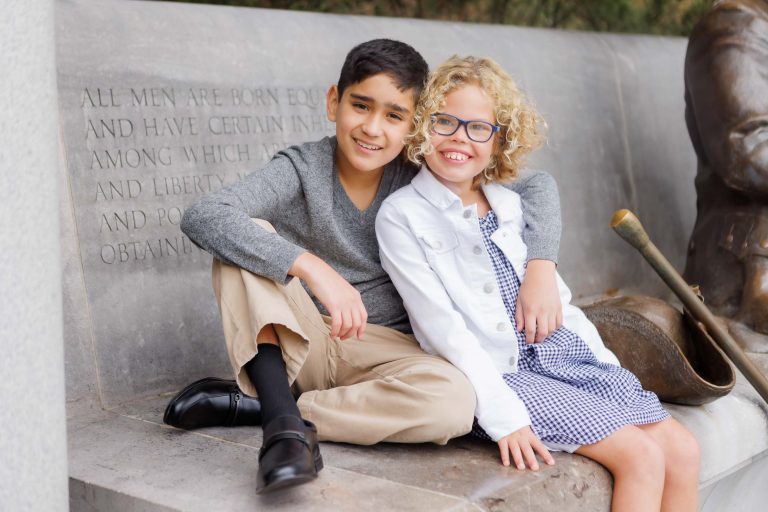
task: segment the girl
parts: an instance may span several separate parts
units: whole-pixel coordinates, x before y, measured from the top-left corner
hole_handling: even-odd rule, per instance
[[[653,393],[643,390],[634,375],[620,367],[614,355],[604,346],[596,330],[579,309],[569,304],[571,293],[554,271],[563,304],[563,326],[540,343],[528,344],[516,327],[515,299],[525,274],[526,247],[522,240],[523,222],[519,195],[498,184],[515,178],[525,157],[540,142],[540,117],[527,102],[510,77],[491,59],[453,57],[433,72],[416,109],[414,130],[407,141],[408,157],[424,166],[409,185],[390,196],[379,209],[376,225],[382,263],[402,297],[418,341],[427,352],[442,355],[467,375],[477,395],[475,434],[497,441],[504,466],[512,460],[518,469],[538,469],[536,453],[549,465],[555,462],[548,450],[561,450],[585,455],[604,465],[614,476],[613,510],[695,511],[697,506],[699,454],[696,439],[664,410]]]

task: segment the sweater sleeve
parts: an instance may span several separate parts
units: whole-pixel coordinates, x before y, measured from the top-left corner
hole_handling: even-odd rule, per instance
[[[506,186],[519,194],[522,200],[522,207],[525,224],[523,239],[528,249],[528,260],[539,259],[546,259],[557,263],[562,227],[560,202],[557,184],[551,175],[543,171],[524,170],[515,181]]]
[[[287,272],[297,257],[307,250],[254,223],[251,219],[260,219],[273,223],[284,206],[295,200],[301,200],[302,186],[289,152],[281,152],[262,169],[252,173],[230,186],[203,197],[186,210],[181,223],[181,229],[191,240],[217,258],[281,283],[286,283],[291,279]]]

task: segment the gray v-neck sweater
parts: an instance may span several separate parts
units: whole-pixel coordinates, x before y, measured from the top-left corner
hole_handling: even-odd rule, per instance
[[[299,255],[308,250],[325,261],[358,290],[368,313],[368,321],[408,333],[412,332],[402,301],[388,276],[381,267],[374,226],[376,215],[383,200],[394,191],[409,183],[417,171],[416,167],[398,159],[386,166],[378,191],[372,204],[362,212],[351,201],[340,182],[334,165],[335,137],[327,137],[321,140],[291,147],[278,153],[262,170],[250,174],[231,186],[203,197],[186,210],[180,227],[194,242],[217,258],[282,283],[289,282],[288,270]],[[561,223],[556,183],[546,172],[527,173],[509,186],[522,196],[527,227],[524,236],[529,252],[529,259],[557,260]],[[253,217],[271,222],[277,233],[270,233],[250,221]],[[321,314],[328,314],[323,305],[312,296]]]

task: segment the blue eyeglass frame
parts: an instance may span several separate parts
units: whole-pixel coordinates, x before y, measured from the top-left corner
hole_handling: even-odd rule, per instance
[[[450,114],[438,112],[430,115],[430,119],[433,124],[432,129],[440,135],[448,136],[453,135],[457,130],[463,126],[466,134],[469,139],[475,142],[482,143],[488,142],[493,136],[496,133],[500,130],[500,127],[483,120],[464,120],[455,116]],[[492,127],[492,132],[486,140],[478,140],[474,138],[469,134],[468,127],[468,123],[482,123]],[[455,119],[458,123],[455,129],[449,133],[441,133],[434,130],[434,123],[437,116],[446,116]]]

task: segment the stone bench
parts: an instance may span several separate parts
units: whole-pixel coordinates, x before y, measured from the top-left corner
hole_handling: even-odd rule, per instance
[[[582,303],[603,294],[642,293],[666,298],[670,295],[643,260],[607,227],[613,210],[624,206],[635,210],[660,248],[679,269],[695,215],[693,181],[696,163],[683,121],[682,67],[685,39],[614,35],[151,2],[61,0],[56,3],[56,53],[62,144],[66,168],[61,180],[61,224],[70,502],[72,510],[362,510],[609,510],[611,478],[602,467],[582,457],[558,454],[556,467],[522,473],[499,466],[495,445],[463,437],[445,447],[389,445],[366,447],[323,443],[326,468],[313,484],[259,498],[254,491],[260,428],[216,429],[187,432],[162,425],[162,412],[170,394],[198,377],[230,375],[209,277],[210,256],[196,248],[177,228],[181,213],[195,198],[259,168],[281,147],[334,133],[324,114],[324,90],[335,81],[346,51],[359,42],[379,36],[409,41],[433,66],[452,53],[487,55],[499,61],[531,96],[551,126],[547,146],[537,153],[531,165],[550,171],[560,183],[564,224],[560,271]],[[732,394],[704,407],[669,407],[697,436],[704,452],[701,482],[702,510],[728,510],[735,499],[757,504],[768,496],[765,486],[751,482],[768,472],[766,407],[741,379]]]

